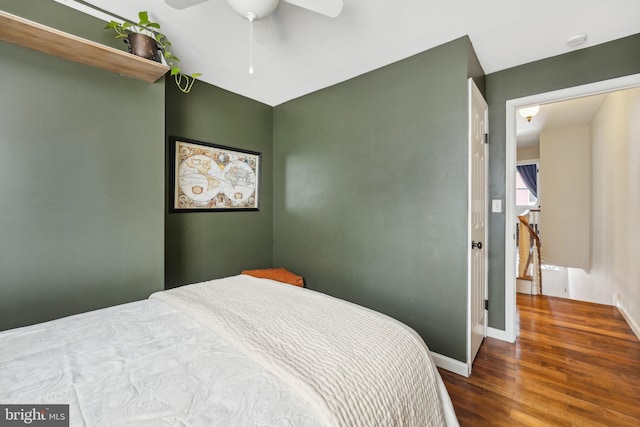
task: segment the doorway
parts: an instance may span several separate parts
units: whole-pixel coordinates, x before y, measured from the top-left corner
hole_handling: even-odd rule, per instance
[[[503,337],[506,341],[514,342],[516,338],[516,285],[515,238],[516,232],[515,227],[516,221],[515,196],[516,144],[516,111],[520,108],[530,106],[550,103],[578,98],[590,95],[606,93],[640,86],[640,74],[635,75],[544,93],[506,101],[506,128],[505,185],[506,191],[505,202],[505,330]]]

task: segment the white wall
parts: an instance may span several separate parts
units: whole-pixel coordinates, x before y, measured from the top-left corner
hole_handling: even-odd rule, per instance
[[[541,213],[541,251],[548,264],[589,270],[591,262],[591,152],[590,131],[588,125],[545,131],[540,134],[540,177],[539,181]]]
[[[622,92],[611,93],[607,98],[591,124],[593,157],[593,267],[590,274],[592,282],[600,287],[603,292],[611,292],[635,325],[637,334],[640,321],[640,228],[640,87]]]
[[[610,305],[614,305],[613,296],[613,288],[605,281],[601,270],[600,270],[592,264],[592,268],[589,272],[576,268],[567,268],[567,298],[584,301]],[[596,250],[594,241],[594,251]]]
[[[539,145],[538,144],[534,145],[517,147],[516,156],[518,162],[522,161],[537,160],[539,159]]]

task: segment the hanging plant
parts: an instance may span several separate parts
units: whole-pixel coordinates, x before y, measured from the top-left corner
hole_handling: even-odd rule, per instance
[[[174,79],[179,89],[185,93],[189,93],[197,77],[201,76],[201,73],[196,73],[189,75],[183,73],[179,65],[180,59],[173,54],[171,50],[171,44],[166,35],[160,32],[160,24],[149,20],[148,12],[142,11],[138,13],[139,22],[135,23],[128,21],[121,23],[115,21],[111,21],[106,25],[105,29],[110,29],[116,32],[115,39],[123,39],[129,47],[129,53],[159,62],[161,62],[157,52],[162,52],[165,61],[170,68],[170,74]]]

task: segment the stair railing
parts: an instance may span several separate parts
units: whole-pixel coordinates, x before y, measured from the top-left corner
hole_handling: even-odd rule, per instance
[[[519,222],[519,233],[518,250],[519,254],[518,271],[518,279],[520,279],[532,281],[532,294],[542,294],[541,255],[541,245],[538,233],[538,220],[533,225],[528,221],[531,216],[531,211],[528,211],[518,216]],[[539,218],[539,210],[535,210],[537,214]]]

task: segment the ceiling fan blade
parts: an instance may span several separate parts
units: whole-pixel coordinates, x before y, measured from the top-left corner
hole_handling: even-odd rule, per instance
[[[273,41],[274,37],[273,32],[271,17],[267,17],[267,18],[259,20],[254,21],[253,24],[254,40],[259,44],[267,44]]]
[[[171,7],[175,9],[181,10],[184,9],[203,3],[210,0],[165,0],[165,3]]]
[[[343,7],[343,0],[281,0],[281,1],[327,16],[334,18],[338,16],[341,12]]]

